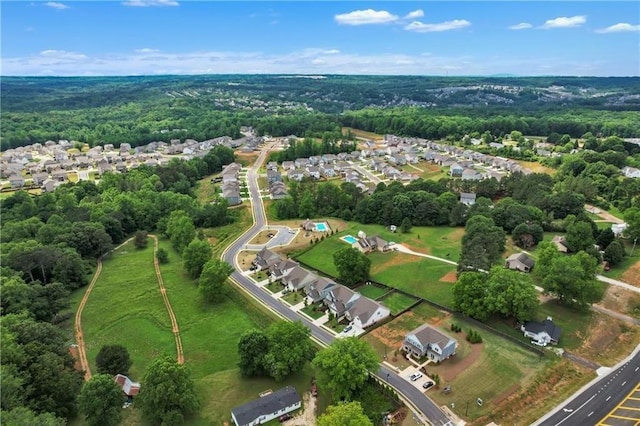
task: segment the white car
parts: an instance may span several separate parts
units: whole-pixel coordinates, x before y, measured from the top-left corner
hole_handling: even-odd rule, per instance
[[[413,381],[415,381],[423,377],[423,374],[419,372],[416,372],[410,376],[410,380]]]
[[[539,346],[546,347],[547,345],[547,343],[543,341],[540,341],[532,340],[531,343],[532,344]]]

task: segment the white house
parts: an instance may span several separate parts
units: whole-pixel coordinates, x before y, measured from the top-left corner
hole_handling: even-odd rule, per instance
[[[390,309],[366,297],[362,296],[357,299],[350,308],[346,311],[345,316],[355,327],[362,329],[369,327],[386,318],[390,315]]]
[[[289,385],[283,388],[242,405],[231,410],[232,420],[236,426],[252,426],[262,424],[300,408],[302,400],[297,390]]]
[[[561,329],[554,324],[551,317],[547,317],[544,321],[540,322],[536,321],[531,321],[527,322],[521,326],[521,331],[523,331],[525,337],[529,337],[536,341],[544,346],[550,343],[557,344],[561,335]]]
[[[620,237],[624,232],[627,229],[628,225],[627,223],[621,223],[619,224],[613,224],[611,225],[611,229],[614,234],[616,237]]]
[[[454,355],[458,344],[456,340],[440,331],[427,324],[424,324],[406,335],[402,346],[402,350],[411,354],[417,358],[421,358],[427,355],[432,361],[440,362]]]

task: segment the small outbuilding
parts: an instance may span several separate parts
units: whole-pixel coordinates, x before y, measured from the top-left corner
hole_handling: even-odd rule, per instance
[[[252,426],[266,423],[272,420],[289,413],[301,407],[301,397],[294,387],[287,386],[274,392],[269,393],[257,399],[235,408],[231,409],[232,420],[236,426]]]
[[[534,259],[527,254],[523,252],[519,253],[513,254],[506,259],[505,263],[505,267],[511,270],[517,270],[523,272],[530,272],[533,267],[535,263]]]

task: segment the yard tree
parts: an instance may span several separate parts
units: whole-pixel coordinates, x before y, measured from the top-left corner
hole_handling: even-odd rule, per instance
[[[159,247],[156,253],[156,257],[159,263],[164,264],[168,263],[168,253],[166,249]]]
[[[267,373],[277,381],[281,381],[285,377],[292,373],[296,373],[302,370],[306,362],[312,359],[314,350],[310,336],[310,330],[299,321],[292,322],[282,321],[271,324],[267,330],[267,335],[269,342],[269,349],[264,358],[264,366]]]
[[[264,331],[256,329],[245,331],[238,341],[239,368],[243,376],[259,376],[265,374],[264,363],[264,359],[269,350],[269,341],[267,336]]]
[[[405,217],[402,221],[401,225],[401,229],[402,233],[409,233],[412,227],[411,220],[409,217]]]
[[[68,423],[66,420],[55,416],[50,413],[37,413],[25,407],[17,407],[8,411],[2,410],[0,413],[0,417],[2,420],[2,424],[7,426],[14,425],[45,426],[64,426]]]
[[[513,317],[522,322],[533,319],[539,305],[538,295],[530,275],[504,268],[500,266],[496,266],[490,271],[487,283],[487,287],[486,304],[490,312],[500,314],[506,317]]]
[[[368,342],[354,337],[349,337],[342,339],[337,339],[328,347],[318,352],[313,361],[313,365],[319,372],[319,384],[331,391],[334,401],[351,400],[354,395],[365,383],[369,376],[369,371],[376,371],[378,364],[378,356]]]
[[[624,259],[625,253],[624,247],[621,241],[617,239],[615,239],[605,248],[603,257],[612,267],[618,264]]]
[[[194,238],[184,250],[183,254],[184,266],[187,272],[191,278],[197,278],[201,275],[204,265],[211,259],[212,253],[211,246],[208,241]]]
[[[560,301],[565,304],[575,306],[582,309],[587,308],[589,304],[598,301],[602,296],[599,285],[595,278],[597,263],[595,259],[585,252],[580,252],[572,256],[560,256],[553,258],[551,263],[543,280],[543,286],[546,291],[557,296]]]
[[[636,207],[631,207],[624,212],[624,219],[628,226],[625,231],[625,235],[629,237],[632,242],[636,239],[640,239],[640,208]]]
[[[134,244],[136,248],[141,249],[147,247],[148,243],[148,232],[143,230],[140,230],[135,233],[134,240]]]
[[[538,223],[521,223],[514,228],[512,232],[512,238],[514,243],[521,248],[528,249],[533,247],[543,240],[544,234],[543,228]]]
[[[582,221],[576,221],[576,222],[567,226],[567,231],[565,236],[567,248],[574,253],[587,250],[595,244],[595,240],[593,236],[593,231],[591,226],[589,223]]]
[[[178,364],[172,357],[166,356],[154,359],[146,370],[142,381],[143,385],[136,399],[136,405],[140,408],[144,418],[151,423],[156,424],[183,419],[199,409],[199,403],[196,395],[193,381],[185,365]]]
[[[596,240],[596,243],[603,249],[604,249],[615,239],[615,235],[610,227],[603,229],[598,236]]]
[[[334,264],[338,273],[338,279],[347,286],[353,286],[359,282],[365,281],[369,279],[369,273],[371,265],[371,260],[357,249],[350,247],[345,247],[333,253],[333,258]]]
[[[198,281],[198,287],[205,300],[210,303],[216,303],[221,301],[226,293],[226,289],[224,285],[226,280],[234,270],[232,266],[222,260],[216,259],[211,259],[205,263]]]
[[[487,275],[480,272],[462,272],[453,287],[454,308],[464,314],[482,321],[487,319],[492,312],[486,302],[487,292]]]
[[[169,220],[167,220],[165,233],[170,239],[175,249],[180,253],[182,253],[184,249],[195,237],[195,227],[191,219],[184,210],[176,210],[170,213]]]
[[[127,374],[132,363],[127,349],[121,345],[106,345],[101,348],[96,357],[96,363],[97,371],[102,374],[108,374],[112,375],[121,374]]]
[[[69,229],[56,237],[56,242],[66,243],[77,251],[83,258],[98,258],[107,252],[111,249],[112,241],[111,237],[106,232],[102,224],[95,222],[74,222]]]
[[[121,419],[122,413],[123,393],[111,374],[99,374],[94,376],[84,384],[78,398],[79,411],[84,415],[89,426],[115,426],[119,424]]]
[[[505,248],[505,243],[506,235],[503,229],[495,225],[492,219],[482,216],[474,216],[467,221],[465,229],[465,234],[462,239],[462,247],[460,261],[457,270],[462,271],[472,269],[480,269],[488,271],[500,258]]]
[[[373,424],[369,418],[364,414],[362,407],[359,402],[355,401],[350,402],[343,402],[336,405],[332,405],[328,406],[324,413],[317,418],[317,426],[373,426]]]
[[[556,258],[562,256],[558,250],[555,244],[549,241],[544,241],[539,244],[537,249],[538,259],[536,265],[536,273],[543,279],[550,274],[551,266]]]

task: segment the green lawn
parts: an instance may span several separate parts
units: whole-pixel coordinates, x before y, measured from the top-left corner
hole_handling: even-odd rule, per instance
[[[530,379],[536,371],[547,362],[534,354],[482,329],[477,329],[456,318],[455,322],[461,326],[465,332],[472,328],[479,332],[483,338],[482,351],[477,360],[451,380],[441,380],[446,376],[445,369],[454,367],[454,363],[463,361],[459,359],[470,355],[472,347],[461,334],[454,334],[460,345],[458,351],[459,357],[448,360],[437,366],[431,365],[427,366],[428,374],[437,374],[441,377],[440,390],[446,385],[451,385],[453,391],[447,395],[436,389],[428,395],[440,405],[448,405],[455,404],[459,414],[465,414],[467,401],[469,402],[468,419],[474,419],[491,412],[494,406],[493,400],[511,388],[521,385]],[[477,398],[481,398],[484,402],[482,406],[478,406],[475,402]],[[454,335],[448,330],[442,329],[452,336]]]
[[[276,293],[283,290],[284,288],[282,284],[278,281],[274,281],[269,283],[262,287],[272,293]]]
[[[316,303],[318,304],[311,304],[301,309],[301,311],[308,315],[310,317],[314,319],[317,319],[323,316],[326,309],[325,305],[321,303]],[[315,311],[317,310],[313,309],[317,307],[322,307],[323,311]]]
[[[391,315],[396,315],[416,302],[418,299],[413,298],[397,292],[395,292],[381,300],[384,305],[391,310]]]
[[[303,301],[303,295],[299,292],[290,292],[285,295],[281,298],[293,306]]]
[[[387,289],[373,285],[366,285],[358,288],[355,290],[364,296],[374,300],[390,292]]]

